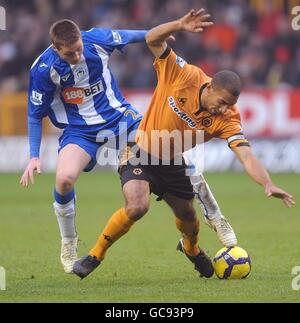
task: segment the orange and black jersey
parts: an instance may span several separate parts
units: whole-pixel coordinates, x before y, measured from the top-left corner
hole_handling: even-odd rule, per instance
[[[155,60],[154,65],[158,79],[158,83],[154,93],[149,107],[140,124],[136,140],[141,149],[153,154],[152,148],[156,145],[160,145],[160,139],[153,134],[153,130],[161,131],[166,130],[170,133],[175,130],[179,130],[183,139],[185,130],[191,130],[195,135],[197,130],[204,130],[204,142],[214,138],[227,139],[230,149],[242,145],[250,145],[243,135],[240,114],[236,106],[231,106],[228,110],[225,115],[213,115],[201,108],[200,100],[201,94],[207,85],[212,80],[199,68],[189,64],[180,57],[176,55],[174,51],[168,48],[161,58]]]

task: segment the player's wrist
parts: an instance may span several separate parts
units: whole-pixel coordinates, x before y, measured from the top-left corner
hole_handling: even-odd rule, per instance
[[[266,191],[270,189],[270,188],[274,186],[274,183],[271,181],[269,181],[265,183],[264,186],[264,187]]]
[[[176,21],[175,22],[176,30],[174,31],[183,31],[185,30],[184,25],[184,23],[183,18],[181,18]]]

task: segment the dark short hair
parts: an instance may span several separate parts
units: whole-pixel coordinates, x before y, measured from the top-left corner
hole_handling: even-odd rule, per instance
[[[235,73],[231,71],[226,70],[218,72],[214,75],[212,81],[212,85],[213,89],[223,89],[227,90],[230,94],[236,97],[240,95],[242,86],[242,83],[240,77]]]
[[[55,47],[59,48],[63,46],[69,46],[77,42],[81,37],[81,33],[79,28],[77,24],[71,20],[65,19],[56,22],[51,26],[50,31],[50,36],[51,40]]]

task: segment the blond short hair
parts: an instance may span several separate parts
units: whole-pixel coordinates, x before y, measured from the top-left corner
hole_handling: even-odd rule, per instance
[[[50,31],[50,37],[52,42],[55,47],[59,49],[63,46],[69,46],[75,43],[80,39],[81,39],[81,32],[77,24],[71,20],[65,19],[56,22],[51,26]]]

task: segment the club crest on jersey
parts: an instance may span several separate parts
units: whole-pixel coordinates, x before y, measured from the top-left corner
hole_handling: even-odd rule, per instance
[[[180,57],[178,55],[176,58],[176,64],[180,66],[182,68],[186,65],[186,61]]]
[[[30,98],[31,103],[36,106],[39,106],[43,104],[42,97],[43,99],[43,94],[42,94],[38,92],[33,90],[31,95]]]
[[[75,79],[76,81],[77,79],[77,81],[82,79],[86,76],[87,72],[85,68],[81,67],[80,67],[74,71]]]
[[[212,118],[207,117],[202,120],[202,125],[205,127],[209,127],[211,126],[213,122]]]
[[[178,101],[179,105],[181,108],[184,107],[185,103],[186,105],[187,99],[188,98],[178,98]]]
[[[93,97],[103,91],[104,91],[104,88],[101,80],[99,82],[87,88],[83,88],[73,87],[64,89],[62,94],[65,102],[69,104],[74,104],[78,105],[79,104],[83,104],[85,100],[86,100]]]
[[[133,174],[137,176],[143,175],[142,174],[143,172],[141,168],[136,168],[133,170]]]

